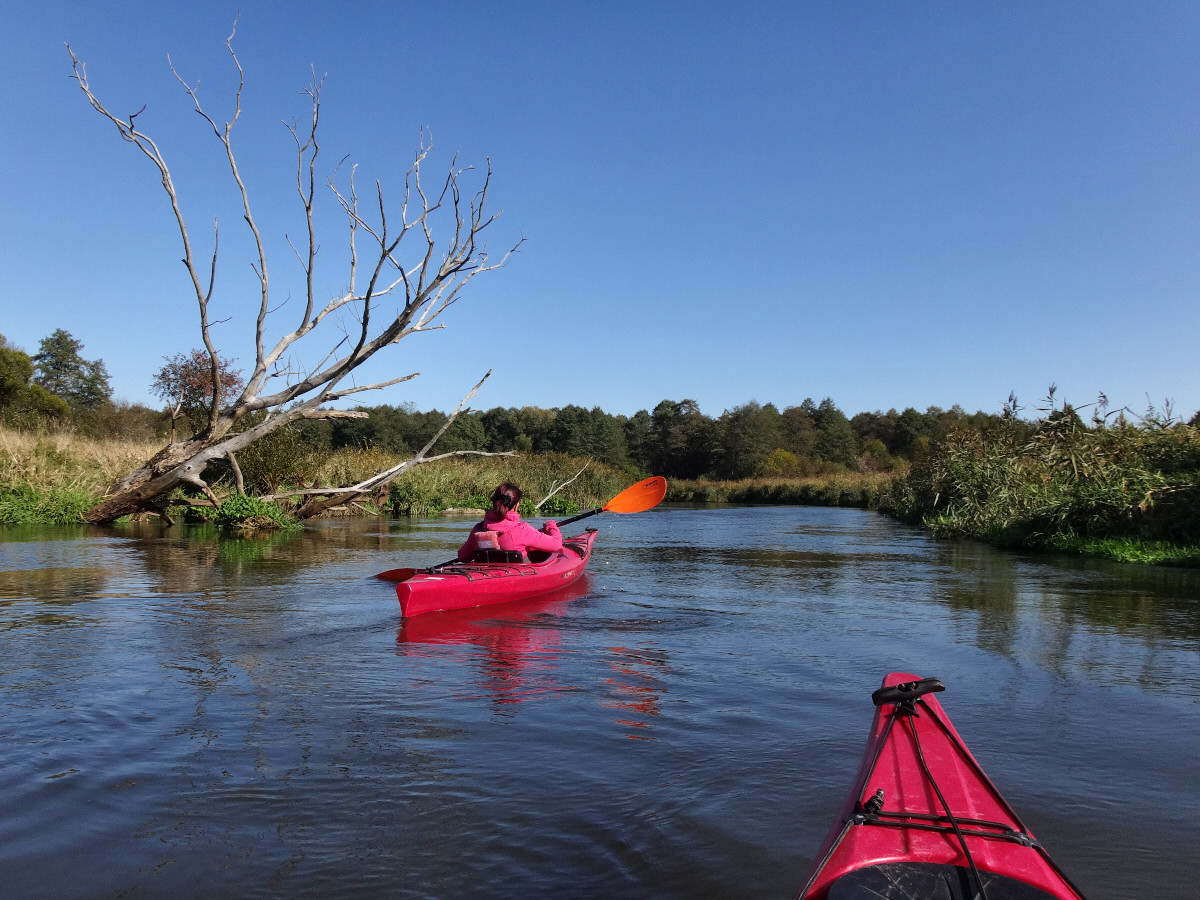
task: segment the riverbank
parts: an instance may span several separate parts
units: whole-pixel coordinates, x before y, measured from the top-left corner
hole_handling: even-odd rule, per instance
[[[509,457],[459,457],[418,466],[392,483],[388,490],[343,512],[349,515],[374,514],[429,517],[451,509],[487,507],[487,497],[498,482],[509,480],[520,484],[527,494],[522,513],[562,516],[597,507],[637,480],[637,474],[560,453]],[[30,433],[0,428],[0,525],[79,524],[85,511],[100,499],[109,485],[161,450],[159,443],[85,438],[68,432]],[[873,508],[894,476],[884,473],[836,473],[806,478],[765,478],[734,481],[697,480],[669,482],[667,501],[830,506]],[[351,483],[403,460],[401,456],[378,450],[343,449],[320,454],[266,444],[255,453],[247,452],[241,462],[248,479],[279,495],[304,485]],[[223,498],[234,492],[227,480],[215,480],[214,489]]]
[[[0,427],[0,525],[60,525],[81,523],[83,515],[103,494],[108,486],[162,449],[160,443],[87,438],[70,432],[26,432]]]
[[[351,514],[390,513],[398,515],[431,515],[452,508],[485,506],[487,497],[500,481],[511,480],[521,484],[527,495],[526,510],[552,493],[541,512],[553,516],[601,505],[636,479],[611,467],[557,454],[522,457],[461,457],[423,465],[400,477],[384,493],[347,511]],[[0,427],[0,525],[65,525],[81,523],[83,514],[103,496],[108,486],[163,449],[161,443],[87,438],[68,432],[24,432]],[[244,467],[261,479],[269,463],[274,465],[272,490],[278,494],[299,486],[348,484],[402,461],[404,456],[373,450],[346,449],[298,457],[288,465],[248,454]],[[218,478],[213,487],[220,498],[234,494],[232,484]],[[288,502],[278,504],[286,511]]]
[[[673,481],[669,482],[666,500],[677,502],[712,502],[757,505],[790,505],[858,508],[875,508],[896,477],[898,473],[836,473],[800,478],[760,478],[731,481],[717,481],[705,479]]]
[[[1200,525],[1192,498],[1197,494],[1200,438],[1194,425],[1146,430],[1127,426],[1102,432],[1085,430],[1072,419],[1070,428],[1016,422],[1002,432],[955,431],[910,469],[887,473],[832,473],[804,478],[761,478],[728,482],[706,479],[669,481],[667,502],[873,508],[943,537],[979,540],[997,547],[1070,554],[1155,565],[1200,566]],[[638,479],[637,474],[560,453],[511,457],[458,457],[415,467],[381,493],[340,511],[344,515],[431,516],[452,509],[483,509],[495,484],[510,479],[526,491],[522,514],[562,517],[601,505]],[[87,438],[66,432],[27,433],[0,427],[0,525],[77,525],[110,484],[161,450],[161,443]],[[279,494],[302,484],[348,484],[402,461],[402,456],[375,449],[320,452],[268,443],[242,461],[248,477]],[[235,495],[227,478],[213,483],[220,498]],[[288,501],[278,504],[278,523],[287,521]]]
[[[500,481],[510,480],[522,485],[527,495],[526,512],[551,493],[541,512],[551,516],[599,506],[636,479],[611,467],[558,454],[519,457],[460,457],[419,466],[397,479],[386,492],[351,510],[351,514],[388,513],[399,515],[431,515],[453,508],[487,506],[486,498]],[[65,431],[32,433],[0,428],[0,525],[64,525],[81,523],[83,514],[102,497],[108,486],[162,449],[158,442],[93,439]],[[352,482],[403,460],[402,456],[374,450],[343,449],[319,455],[308,454],[288,465],[279,465],[279,460],[249,457],[243,466],[259,478],[270,477],[276,494],[307,484],[335,485]],[[213,487],[222,498],[233,494],[232,484],[217,479]],[[278,473],[263,474],[271,463]]]
[[[1069,405],[1048,409],[1034,423],[1010,417],[984,427],[955,426],[880,498],[879,509],[941,536],[973,538],[1003,548],[1078,554],[1122,561],[1200,567],[1200,427],[1149,414],[1136,423],[1120,417],[1111,425],[1098,412],[1089,425]]]

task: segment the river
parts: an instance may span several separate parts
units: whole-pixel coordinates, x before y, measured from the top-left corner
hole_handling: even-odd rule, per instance
[[[790,897],[800,884],[853,779],[873,711],[869,695],[889,670],[943,678],[941,702],[981,763],[1058,863],[1092,899],[1195,897],[1194,848],[1200,810],[1200,572],[1010,554],[971,543],[941,542],[873,513],[835,508],[672,508],[589,519],[600,531],[588,577],[563,596],[457,615],[436,614],[402,622],[392,586],[370,577],[384,568],[428,565],[450,556],[470,522],[452,519],[327,521],[300,534],[260,540],[219,540],[203,529],[130,526],[122,530],[0,531],[0,893],[7,897],[100,898],[181,897]]]

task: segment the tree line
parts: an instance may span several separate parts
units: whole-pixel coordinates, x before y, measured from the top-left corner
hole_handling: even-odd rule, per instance
[[[437,452],[465,449],[533,454],[558,453],[601,461],[632,473],[651,472],[678,479],[714,478],[732,480],[754,477],[799,477],[836,471],[890,471],[898,461],[919,458],[932,442],[960,422],[984,424],[996,417],[983,413],[967,414],[959,407],[862,412],[848,418],[830,397],[783,408],[751,401],[712,417],[702,412],[696,400],[663,400],[651,410],[639,410],[630,417],[570,404],[561,408],[501,407],[462,413],[436,444]],[[60,422],[92,436],[143,439],[168,438],[177,425],[185,435],[201,428],[211,391],[207,360],[200,351],[165,358],[149,387],[166,404],[160,409],[114,401],[105,362],[83,357],[84,344],[62,328],[41,340],[37,354],[29,355],[0,337],[0,420],[17,427]],[[302,421],[292,426],[309,446],[326,449],[373,448],[401,455],[416,453],[450,418],[439,410],[420,411],[407,405],[356,406],[365,418]],[[222,382],[227,386],[241,384],[241,373],[230,360],[221,359]]]
[[[841,471],[891,471],[899,460],[910,461],[928,452],[930,444],[959,422],[979,425],[997,417],[982,413],[968,414],[960,408],[863,412],[848,418],[830,397],[780,409],[771,403],[746,402],[715,417],[704,414],[695,400],[663,400],[651,410],[639,410],[631,416],[610,414],[601,409],[569,405],[560,408],[500,407],[461,414],[437,444],[440,451],[470,448],[539,454],[560,453],[597,460],[634,474],[655,473],[670,478],[736,480],[757,477],[795,478]],[[358,407],[369,415],[363,419],[302,423],[306,443],[331,449],[372,447],[400,454],[414,452],[444,425],[448,416],[440,411],[420,412],[409,406]]]
[[[653,473],[676,479],[737,480],[760,477],[796,478],[840,472],[889,472],[899,464],[925,461],[932,447],[954,434],[1022,428],[1013,408],[1007,407],[999,414],[967,413],[960,407],[873,411],[847,416],[832,399],[810,400],[783,408],[753,400],[713,417],[702,412],[696,400],[662,400],[651,410],[640,410],[630,416],[570,404],[560,408],[500,407],[462,412],[437,442],[435,452],[470,450],[532,454],[560,453],[600,461],[634,475]],[[114,401],[105,362],[83,358],[84,345],[62,328],[41,340],[37,354],[29,355],[0,338],[0,421],[20,427],[59,422],[95,437],[173,440],[177,424],[184,437],[202,428],[212,391],[209,362],[201,350],[166,358],[151,380],[150,391],[165,402],[161,409]],[[402,456],[415,454],[446,425],[450,415],[438,410],[420,411],[406,404],[355,407],[365,417],[307,420],[288,426],[292,438],[315,450],[376,449]],[[242,374],[229,359],[220,358],[221,378],[225,387],[242,385]]]

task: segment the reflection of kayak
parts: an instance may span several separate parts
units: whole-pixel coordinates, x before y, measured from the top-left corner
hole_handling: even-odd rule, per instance
[[[572,689],[559,681],[558,659],[562,651],[561,613],[572,600],[589,593],[588,578],[586,574],[567,587],[537,597],[491,606],[445,611],[435,614],[403,618],[397,634],[397,654],[407,657],[445,659],[449,645],[459,645],[457,656],[470,661],[477,674],[471,681],[484,689],[491,703],[510,704],[559,694]]]
[[[821,849],[810,879],[798,896],[818,900],[917,900],[967,900],[1050,900],[1083,896],[1061,873],[977,763],[934,696],[945,688],[938,679],[920,680],[912,674],[891,673],[872,697],[877,707],[859,773],[838,820]]]
[[[559,590],[571,584],[584,574],[596,535],[596,529],[588,529],[584,533],[564,539],[563,547],[543,561],[526,563],[451,563],[416,572],[397,584],[396,590],[403,616],[409,617],[428,612],[469,608],[524,599]]]

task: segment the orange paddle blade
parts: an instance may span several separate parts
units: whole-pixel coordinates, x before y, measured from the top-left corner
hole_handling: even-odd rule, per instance
[[[650,509],[658,505],[665,496],[667,485],[665,478],[657,476],[646,479],[624,490],[602,507],[603,511],[622,513],[635,513]]]
[[[407,580],[413,576],[417,570],[413,568],[397,568],[378,573],[374,577],[381,580],[392,582],[402,582]]]

